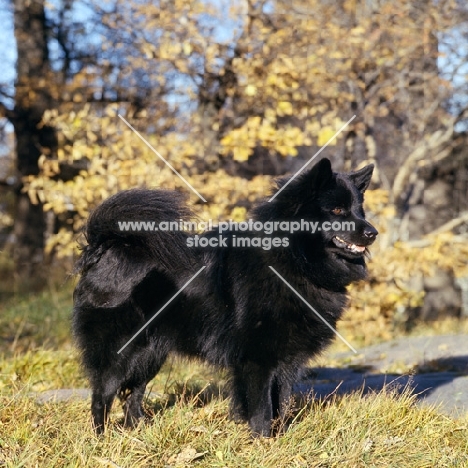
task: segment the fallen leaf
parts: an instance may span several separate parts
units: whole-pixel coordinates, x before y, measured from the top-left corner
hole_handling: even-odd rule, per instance
[[[188,447],[183,448],[181,452],[176,455],[172,455],[168,460],[168,464],[188,464],[195,460],[202,458],[208,453],[207,451],[203,452],[197,452],[197,450],[190,446],[186,446]]]

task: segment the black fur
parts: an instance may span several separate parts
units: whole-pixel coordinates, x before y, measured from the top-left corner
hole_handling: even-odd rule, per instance
[[[97,434],[102,432],[114,398],[118,394],[124,403],[126,426],[134,426],[144,414],[141,405],[146,385],[157,373],[170,352],[196,357],[229,370],[232,378],[231,413],[236,419],[248,422],[254,434],[269,436],[272,431],[272,419],[282,415],[290,398],[292,385],[305,363],[324,348],[334,337],[333,333],[276,275],[268,266],[273,266],[334,328],[346,304],[346,286],[365,277],[365,252],[352,252],[342,241],[367,248],[374,240],[378,232],[365,220],[362,205],[364,192],[370,182],[373,166],[348,174],[333,173],[329,161],[325,158],[293,181],[270,203],[265,200],[253,210],[252,218],[262,222],[279,220],[354,221],[356,228],[353,232],[324,231],[287,233],[277,232],[268,237],[289,237],[289,247],[255,248],[191,248],[187,246],[188,233],[167,231],[147,232],[120,232],[116,221],[175,221],[192,217],[180,194],[168,191],[132,190],[119,193],[106,201],[90,216],[86,230],[87,244],[77,265],[81,277],[74,294],[73,329],[92,388],[92,415]],[[146,329],[118,355],[118,350],[205,264],[205,269]],[[234,235],[258,237],[259,233],[224,232],[230,244]],[[218,237],[218,232],[206,232],[204,238]]]

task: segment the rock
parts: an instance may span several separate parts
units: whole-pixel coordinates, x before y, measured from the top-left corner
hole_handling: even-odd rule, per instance
[[[344,360],[349,363],[348,368],[310,368],[302,380],[295,386],[295,391],[302,394],[312,394],[321,399],[333,394],[339,395],[362,390],[364,394],[382,390],[386,385],[402,391],[408,384],[417,395],[418,404],[440,405],[438,409],[449,416],[459,416],[468,411],[468,335],[448,335],[443,336],[403,338],[363,349],[357,356],[352,353],[342,353],[335,355],[333,359]],[[400,372],[395,370],[400,367],[404,369]]]

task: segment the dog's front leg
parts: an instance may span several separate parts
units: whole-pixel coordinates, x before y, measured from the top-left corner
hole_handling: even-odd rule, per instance
[[[288,427],[288,420],[294,405],[294,398],[292,392],[292,386],[297,377],[298,372],[292,364],[287,366],[280,366],[276,371],[273,379],[272,380],[271,395],[272,399],[273,415],[274,418],[279,418],[277,428],[279,432],[285,432]]]
[[[246,384],[246,394],[248,421],[251,429],[254,436],[260,436],[271,437],[273,413],[272,394],[272,382],[273,374],[271,370],[260,364],[252,363],[248,363],[244,368],[244,381]]]

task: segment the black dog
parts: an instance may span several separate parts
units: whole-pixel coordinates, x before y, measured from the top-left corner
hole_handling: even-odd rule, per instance
[[[291,388],[302,367],[334,338],[334,333],[277,274],[285,280],[334,328],[346,304],[346,285],[366,277],[365,254],[378,233],[365,219],[362,206],[364,193],[370,182],[373,166],[348,174],[333,173],[329,160],[324,159],[288,184],[282,180],[277,187],[285,187],[272,202],[264,201],[253,210],[252,221],[270,226],[269,236],[252,229],[241,233],[232,228],[223,233],[211,231],[196,238],[186,232],[172,230],[128,231],[119,228],[118,222],[131,221],[179,222],[191,218],[191,213],[184,205],[182,196],[177,192],[153,190],[132,190],[119,193],[101,204],[89,218],[86,229],[87,243],[77,265],[81,277],[74,294],[73,329],[92,388],[92,415],[97,433],[103,432],[106,419],[116,394],[124,401],[125,424],[131,427],[143,416],[142,401],[147,383],[156,375],[170,352],[196,357],[229,370],[232,378],[231,413],[238,420],[248,421],[254,434],[269,436],[272,432],[272,419],[283,415],[291,393]],[[314,233],[304,231],[284,232],[279,221],[293,223],[302,220],[320,222]],[[144,326],[198,271],[198,276],[145,327]],[[336,222],[353,222],[354,230],[343,229]]]

